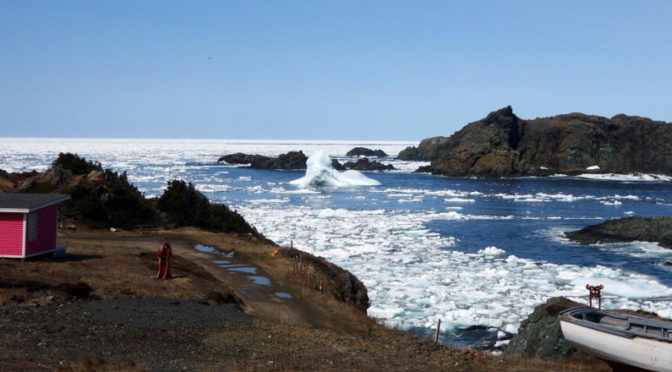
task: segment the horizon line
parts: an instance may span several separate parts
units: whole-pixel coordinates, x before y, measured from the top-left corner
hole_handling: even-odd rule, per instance
[[[419,142],[423,139],[409,140],[389,140],[375,139],[353,140],[325,139],[276,139],[268,138],[262,139],[246,138],[201,138],[179,137],[49,137],[19,136],[0,136],[0,139],[18,139],[33,140],[37,139],[56,140],[68,139],[75,140],[146,140],[173,141],[177,140],[208,141],[220,141],[243,142],[283,142],[294,143],[299,142],[322,143],[402,143]]]

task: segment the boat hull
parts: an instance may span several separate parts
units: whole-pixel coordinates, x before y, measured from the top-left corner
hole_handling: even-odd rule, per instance
[[[629,338],[601,331],[568,321],[561,318],[560,323],[563,334],[566,340],[578,348],[603,359],[654,371],[672,371],[672,343],[658,341],[640,337]]]

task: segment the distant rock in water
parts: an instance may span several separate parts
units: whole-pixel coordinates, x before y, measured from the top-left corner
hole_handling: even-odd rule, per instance
[[[418,147],[410,147],[400,152],[398,159],[431,161],[431,165],[424,170],[439,175],[462,177],[472,176],[487,177],[541,176],[559,173],[569,174],[590,173],[641,173],[672,174],[672,124],[636,116],[617,115],[611,118],[576,113],[529,120],[519,119],[509,106],[489,114],[486,118],[471,123],[449,137],[434,137],[423,140]]]
[[[567,238],[580,242],[582,244],[641,241],[655,242],[664,247],[668,248],[672,248],[672,217],[630,217],[628,218],[614,219],[600,224],[589,226],[580,230],[566,233]]]
[[[307,156],[301,151],[292,151],[285,154],[281,154],[276,158],[259,155],[252,155],[241,153],[236,153],[222,156],[218,160],[218,162],[225,162],[232,165],[243,164],[249,164],[249,167],[255,169],[271,169],[294,170],[302,170],[306,169],[306,164]]]
[[[265,156],[259,155],[250,155],[242,153],[235,153],[233,154],[225,155],[219,158],[217,162],[225,162],[232,165],[243,164],[251,164],[257,162],[271,158]]]
[[[301,151],[292,151],[285,154],[282,154],[275,158],[260,159],[251,163],[250,168],[257,169],[271,169],[294,170],[301,170],[306,169],[307,156]]]
[[[370,149],[363,147],[355,147],[346,153],[346,156],[351,157],[361,156],[372,157],[387,157],[388,155],[383,151],[379,149],[375,150]]]
[[[537,306],[529,317],[522,322],[517,334],[511,340],[504,352],[507,355],[522,357],[532,357],[557,360],[567,358],[578,351],[566,341],[562,335],[558,318],[558,314],[562,311],[577,306],[585,306],[563,297],[550,298],[546,303]]]
[[[390,164],[386,165],[381,163],[377,161],[371,161],[366,158],[362,158],[354,162],[348,162],[343,165],[344,169],[348,169],[362,171],[380,171],[393,170],[396,168]]]
[[[331,159],[331,162],[332,166],[335,170],[342,171],[348,170],[336,159]]]

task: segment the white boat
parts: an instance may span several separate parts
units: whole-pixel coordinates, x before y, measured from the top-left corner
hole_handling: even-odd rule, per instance
[[[672,322],[613,313],[589,307],[574,307],[560,313],[559,319],[563,335],[565,339],[579,349],[610,362],[655,371],[672,371]]]

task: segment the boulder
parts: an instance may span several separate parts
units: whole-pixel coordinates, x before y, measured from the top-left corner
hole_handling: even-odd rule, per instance
[[[618,242],[644,241],[655,242],[666,248],[672,248],[672,217],[632,217],[615,219],[596,225],[592,225],[576,231],[565,233],[567,237],[584,245],[588,244]]]
[[[355,147],[346,153],[346,156],[351,157],[363,156],[368,157],[387,157],[388,155],[383,151],[379,149],[375,150],[370,149],[363,147]]]
[[[12,192],[15,188],[19,187],[28,179],[37,175],[38,173],[35,171],[19,173],[10,173],[0,169],[0,192]]]
[[[578,351],[566,341],[562,335],[558,318],[558,314],[562,311],[577,306],[585,306],[563,297],[550,298],[546,303],[537,306],[529,317],[522,322],[517,334],[511,340],[503,354],[520,357],[529,357],[558,360],[569,358]]]
[[[58,165],[51,168],[41,177],[41,181],[48,183],[55,186],[62,186],[67,184],[71,180],[73,176],[73,172],[69,169],[64,169],[62,166]]]
[[[432,174],[461,177],[496,177],[541,176],[558,173],[573,174],[592,172],[607,173],[643,173],[672,174],[672,124],[636,116],[617,115],[611,118],[576,113],[526,120],[517,117],[509,106],[491,113],[483,119],[471,123],[449,137],[434,137],[422,141],[419,146],[405,149],[399,154],[398,159],[431,161],[429,168]]]
[[[366,158],[362,158],[354,162],[348,162],[343,165],[344,168],[352,170],[365,171],[378,171],[395,170],[394,166],[390,165],[386,165],[376,161],[371,161]]]

